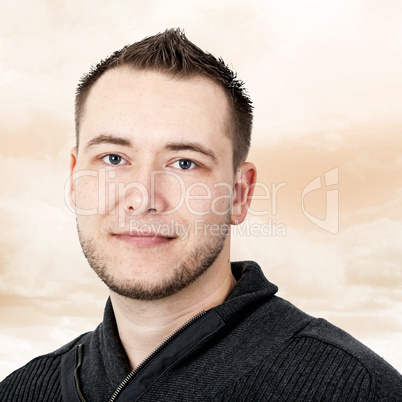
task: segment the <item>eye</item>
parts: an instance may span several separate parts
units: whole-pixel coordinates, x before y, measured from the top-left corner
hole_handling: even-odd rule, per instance
[[[109,154],[101,158],[106,164],[113,165],[120,165],[125,164],[128,162],[119,155],[115,154]]]
[[[171,166],[178,168],[182,170],[194,169],[196,166],[196,164],[190,160],[185,159],[181,159],[173,163]]]

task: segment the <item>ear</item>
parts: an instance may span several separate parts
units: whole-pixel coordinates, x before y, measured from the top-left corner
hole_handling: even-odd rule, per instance
[[[257,173],[255,165],[249,162],[244,162],[237,171],[235,178],[234,189],[234,195],[232,209],[232,213],[230,223],[233,225],[237,225],[243,222],[246,217],[248,210],[250,206],[255,186],[257,175]]]
[[[77,162],[77,154],[78,152],[76,147],[73,147],[70,154],[70,168],[69,189],[69,201],[71,208],[75,211],[76,211],[75,192],[75,177],[74,179]]]

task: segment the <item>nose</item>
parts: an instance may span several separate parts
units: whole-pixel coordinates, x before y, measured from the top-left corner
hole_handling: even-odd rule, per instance
[[[119,209],[124,209],[125,214],[134,215],[139,215],[149,213],[160,213],[164,211],[166,207],[166,203],[160,183],[156,182],[151,170],[143,171],[136,175],[134,180],[127,183],[119,183]]]

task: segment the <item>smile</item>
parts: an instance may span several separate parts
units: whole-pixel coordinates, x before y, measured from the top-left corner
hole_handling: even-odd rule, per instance
[[[113,237],[119,240],[132,245],[143,246],[143,247],[148,246],[152,246],[163,245],[167,244],[177,238],[174,237],[163,236],[157,233],[145,233],[147,234],[139,233],[133,233],[129,234],[113,234]]]

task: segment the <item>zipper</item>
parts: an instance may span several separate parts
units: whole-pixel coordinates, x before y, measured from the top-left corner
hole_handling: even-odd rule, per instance
[[[203,310],[196,315],[191,318],[187,321],[175,331],[167,338],[145,359],[131,372],[129,374],[119,385],[110,399],[109,402],[115,402],[115,401],[121,392],[128,383],[165,347],[174,338],[200,318],[204,316],[207,312]],[[83,398],[81,402],[86,402]]]
[[[86,402],[85,398],[84,397],[80,388],[78,372],[82,364],[83,348],[83,344],[79,344],[81,345],[78,345],[77,356],[77,363],[74,372],[74,379],[78,395],[81,402]]]

